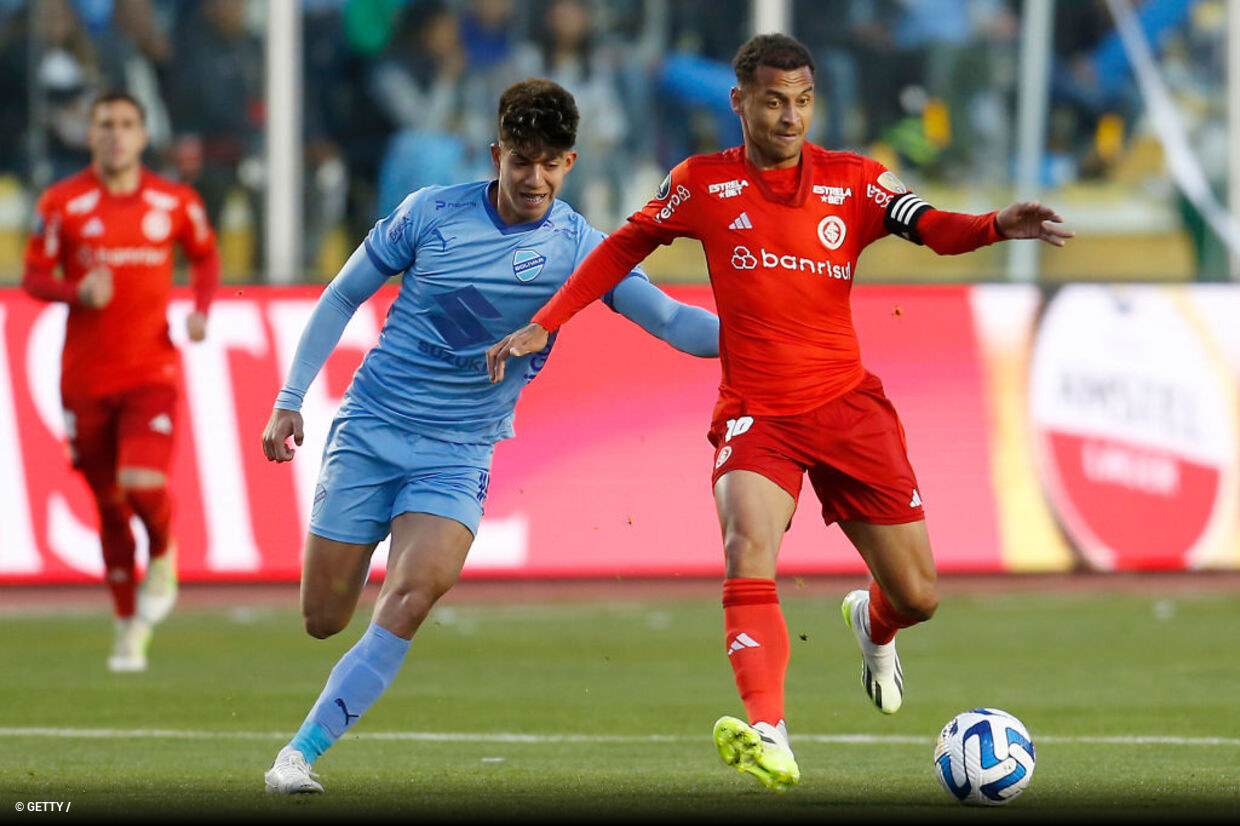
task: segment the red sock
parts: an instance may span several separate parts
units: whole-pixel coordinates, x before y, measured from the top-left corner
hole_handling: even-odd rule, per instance
[[[739,692],[751,724],[762,721],[775,725],[784,719],[784,679],[789,657],[789,639],[779,603],[774,580],[758,578],[732,578],[724,581],[723,596],[726,648]]]
[[[100,538],[105,571],[105,581],[111,593],[115,616],[123,619],[133,616],[135,609],[135,542],[129,523],[131,514],[117,490],[116,495],[96,502],[100,519]]]
[[[876,581],[872,581],[869,586],[870,602],[869,607],[870,637],[872,642],[882,645],[891,641],[899,629],[904,628],[917,624],[920,620],[914,619],[900,613],[892,606],[878,585]]]
[[[151,559],[159,558],[167,552],[169,544],[172,507],[170,496],[166,487],[155,488],[127,489],[126,494],[129,503],[143,524],[148,536],[149,544],[149,555]]]

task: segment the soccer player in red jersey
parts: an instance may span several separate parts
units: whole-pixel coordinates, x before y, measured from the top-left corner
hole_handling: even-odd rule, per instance
[[[865,369],[851,318],[849,298],[861,251],[890,232],[942,254],[959,254],[1005,239],[1038,239],[1058,247],[1075,234],[1054,225],[1063,221],[1054,210],[1034,202],[1020,202],[981,216],[935,210],[875,160],[805,143],[814,103],[814,62],[805,47],[790,36],[758,35],[740,47],[733,63],[737,80],[730,99],[743,127],[743,146],[685,160],[673,169],[651,201],[590,254],[529,325],[509,335],[487,352],[491,378],[502,379],[505,359],[541,350],[555,331],[656,248],[684,235],[698,239],[703,246],[720,319],[721,386],[708,437],[716,448],[712,482],[725,550],[724,612],[725,646],[749,722],[725,716],[715,724],[715,741],[724,760],[780,792],[799,781],[800,772],[788,743],[782,703],[789,645],[775,584],[777,554],[807,473],[827,524],[838,522],[873,576],[869,588],[847,594],[841,609],[863,652],[862,685],[881,712],[895,713],[902,702],[903,678],[893,639],[897,630],[929,619],[937,608],[936,574],[917,481],[908,459],[903,428],[877,377]]]
[[[187,317],[187,334],[193,342],[204,340],[208,307],[220,274],[215,238],[199,197],[191,188],[155,175],[140,164],[147,137],[142,106],[128,94],[112,91],[92,104],[88,137],[92,160],[88,169],[52,185],[40,197],[26,251],[23,287],[35,298],[69,304],[62,360],[60,389],[72,464],[89,486],[98,512],[106,581],[113,599],[116,637],[108,668],[114,671],[144,671],[151,628],[171,611],[177,592],[175,556],[169,535],[172,509],[167,483],[173,445],[180,377],[179,353],[170,340],[167,316],[174,261],[174,244],[179,242],[190,260],[196,308]],[[150,562],[140,589],[135,584],[135,539],[129,521],[136,514],[148,535]]]

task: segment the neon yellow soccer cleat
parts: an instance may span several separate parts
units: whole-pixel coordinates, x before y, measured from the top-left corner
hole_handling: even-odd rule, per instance
[[[756,777],[771,790],[781,793],[799,783],[800,771],[789,745],[782,721],[778,727],[761,722],[752,726],[735,717],[724,716],[717,721],[714,728],[714,740],[725,763]]]

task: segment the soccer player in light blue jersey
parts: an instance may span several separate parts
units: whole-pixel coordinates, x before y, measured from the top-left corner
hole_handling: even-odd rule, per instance
[[[355,611],[377,543],[392,534],[386,574],[369,625],[359,642],[339,660],[307,718],[264,776],[267,792],[283,794],[323,792],[310,767],[384,692],[400,668],[412,638],[436,601],[456,583],[482,516],[494,443],[512,435],[513,409],[521,389],[540,372],[554,341],[542,352],[511,361],[505,381],[493,384],[488,377],[485,350],[506,331],[524,326],[604,236],[556,196],[573,165],[578,113],[571,94],[549,80],[531,79],[512,85],[499,100],[498,142],[490,148],[498,180],[417,190],[376,225],[325,290],[310,319],[261,441],[268,461],[289,462],[302,438],[301,401],[356,309],[394,275],[402,274],[400,289],[376,343],[357,371],[331,427],[323,457],[303,559],[301,605],[306,631],[323,639],[344,629]],[[636,269],[605,297],[610,307],[682,351],[704,358],[718,355],[718,318],[707,310],[675,302]]]

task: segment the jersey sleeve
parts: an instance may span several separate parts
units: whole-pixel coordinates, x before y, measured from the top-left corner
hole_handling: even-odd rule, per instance
[[[879,163],[867,158],[864,162],[866,181],[866,196],[862,201],[865,211],[863,225],[867,231],[867,243],[888,234],[896,235],[918,245],[925,245],[939,254],[958,254],[974,250],[1002,239],[995,223],[995,212],[978,215],[950,212],[937,209],[908,189],[898,177]]]
[[[75,302],[77,295],[77,290],[75,285],[56,275],[61,252],[61,239],[62,207],[59,199],[50,191],[45,191],[36,203],[24,258],[23,287],[31,296],[47,301]]]
[[[303,332],[285,383],[279,393],[274,406],[281,409],[300,410],[305,393],[327,360],[347,325],[359,307],[386,283],[389,275],[386,271],[380,270],[368,252],[359,246],[349,258],[336,276],[323,291]]]
[[[574,272],[578,269],[590,253],[607,238],[606,234],[592,226],[583,217],[578,216],[580,240],[577,246],[573,267]],[[634,266],[632,270],[625,276],[621,283],[634,278],[649,282],[649,277],[640,266]],[[603,295],[602,300],[612,311],[617,311],[615,303],[615,294],[618,284]]]
[[[364,250],[377,269],[389,276],[400,274],[409,269],[416,259],[416,251],[427,224],[426,205],[428,201],[426,189],[421,189],[407,196],[394,211],[376,223],[363,242]]]
[[[25,252],[25,265],[50,270],[55,268],[59,262],[60,246],[60,230],[62,218],[62,207],[52,193],[48,191],[43,193],[35,206]]]
[[[660,244],[667,244],[679,236],[699,237],[692,218],[698,202],[694,200],[690,163],[687,159],[674,167],[663,180],[654,196],[642,209],[630,216],[629,220],[639,225]]]
[[[861,200],[863,212],[862,224],[867,244],[888,234],[894,234],[918,244],[922,244],[917,228],[921,216],[931,209],[930,205],[914,193],[892,172],[882,164],[869,158],[862,158],[862,172],[865,197]]]
[[[210,223],[200,196],[192,187],[184,187],[181,194],[184,216],[178,240],[191,262],[190,271],[190,281],[194,293],[195,311],[207,314],[219,283],[221,266],[217,245],[217,236]]]
[[[189,259],[200,259],[211,255],[216,249],[216,234],[210,223],[201,198],[195,190],[189,187],[184,187],[181,194],[184,213],[184,220],[178,240]]]

